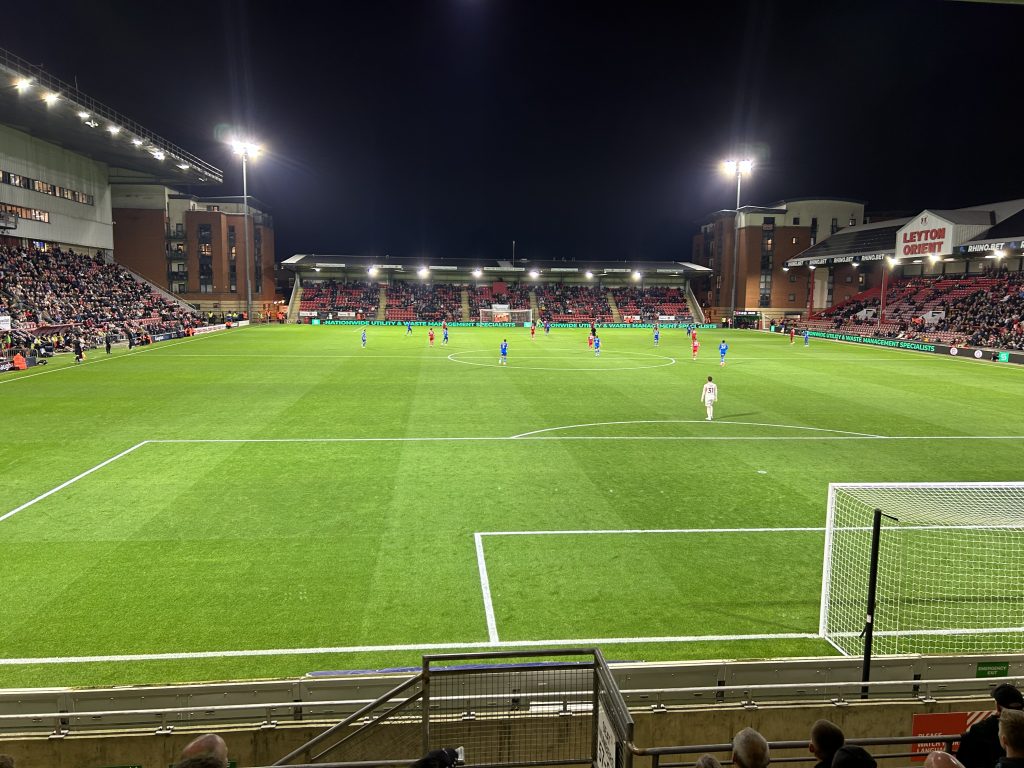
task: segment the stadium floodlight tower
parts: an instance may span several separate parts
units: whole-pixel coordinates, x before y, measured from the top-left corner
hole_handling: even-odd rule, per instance
[[[735,175],[736,185],[736,205],[734,221],[734,234],[730,310],[730,317],[734,319],[736,307],[736,295],[738,260],[740,221],[740,199],[742,178],[743,174],[751,174],[754,160],[748,159],[737,160],[733,159],[722,161],[721,168],[724,174]]]
[[[243,189],[243,207],[244,211],[243,222],[245,237],[246,259],[246,318],[251,324],[252,320],[252,300],[253,258],[249,230],[249,221],[250,217],[247,187],[247,164],[249,160],[258,157],[262,151],[261,145],[250,141],[236,140],[231,141],[232,150],[242,159]]]

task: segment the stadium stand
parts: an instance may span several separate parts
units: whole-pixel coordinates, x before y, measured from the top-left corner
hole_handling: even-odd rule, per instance
[[[512,309],[529,309],[531,305],[529,295],[531,290],[525,286],[497,281],[492,285],[479,286],[468,292],[472,319],[478,319],[480,308],[489,308],[494,304],[507,304]]]
[[[571,285],[537,285],[536,293],[541,319],[553,322],[565,322],[574,323],[596,321],[603,323],[612,322],[612,313],[604,290],[598,287]]]
[[[886,292],[885,322],[879,324],[880,291],[876,288],[856,295],[847,301],[815,315],[807,326],[814,330],[839,331],[856,334],[1010,349],[1024,349],[1024,274],[1003,272],[976,276],[952,277],[948,276],[916,277],[895,281]]]
[[[656,321],[662,316],[674,316],[678,322],[692,322],[693,318],[686,300],[685,292],[678,288],[658,286],[642,288],[632,286],[613,289],[612,294],[622,317],[639,317],[641,322],[647,323]]]
[[[461,287],[450,284],[425,284],[396,282],[389,285],[387,289],[388,302],[386,310],[386,319],[396,321],[422,321],[427,322],[458,321],[462,319],[461,300]]]
[[[18,338],[26,345],[31,345],[34,336],[44,334],[48,340],[57,337],[57,350],[68,347],[72,335],[83,336],[88,347],[98,345],[107,331],[149,333],[184,329],[205,324],[199,315],[164,297],[119,265],[107,263],[101,258],[68,251],[0,246],[0,300],[11,312]]]
[[[325,282],[304,284],[300,311],[341,312],[355,312],[357,316],[371,317],[376,311],[379,294],[379,288],[376,284],[351,281],[338,281],[330,280]]]

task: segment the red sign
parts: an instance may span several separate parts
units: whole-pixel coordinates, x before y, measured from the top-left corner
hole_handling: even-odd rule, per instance
[[[912,735],[917,736],[934,736],[964,733],[969,727],[993,714],[994,710],[984,711],[919,714],[913,714]],[[914,757],[913,762],[922,762],[928,753],[935,751],[943,751],[947,748],[943,742],[933,742],[923,741],[913,743],[911,752],[920,753],[920,757]],[[952,749],[954,753],[959,747],[959,742],[954,742]]]
[[[927,253],[941,253],[946,231],[945,227],[926,229],[911,231],[904,231],[902,237],[903,247],[902,251],[903,255],[917,255]]]

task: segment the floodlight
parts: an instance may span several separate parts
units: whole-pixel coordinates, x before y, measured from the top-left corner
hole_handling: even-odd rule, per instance
[[[809,265],[809,270],[813,271],[812,272],[816,269],[816,265]]]
[[[368,274],[371,276],[375,276],[377,275],[379,271],[377,267],[375,266],[371,266],[368,270]]]
[[[320,272],[322,268],[316,267],[315,266],[313,271],[318,272]]]
[[[640,280],[642,276],[640,272],[638,271],[633,271],[632,276],[632,280],[636,281]]]
[[[160,160],[164,160],[166,156],[164,152],[160,150],[154,150],[151,154],[155,159]]]
[[[111,135],[115,136],[120,133],[121,129],[119,126],[114,125],[110,125],[106,128]]]
[[[886,258],[891,268],[892,267],[897,266],[899,262],[898,258],[892,257],[891,256]]]
[[[472,275],[476,278],[480,278],[481,277],[483,273],[481,269],[480,268],[476,268],[472,271]]]
[[[191,166],[187,163],[182,162],[177,164],[177,167],[182,170],[187,170]]]
[[[138,147],[143,145],[143,140],[137,137],[136,137],[131,140],[131,142],[134,146]]]
[[[783,272],[788,272],[790,268],[787,266],[783,266],[782,269]]]
[[[856,261],[852,261],[854,262],[851,262],[851,266],[855,269],[859,267],[860,265],[860,263]]]
[[[243,155],[250,158],[257,157],[262,151],[262,146],[253,142],[235,139],[230,142],[232,149],[236,154]]]
[[[941,256],[937,253],[930,253],[929,256],[929,260],[931,263],[935,263],[939,261],[940,257]]]
[[[741,173],[747,173],[749,174],[752,170],[753,165],[753,161],[749,159],[744,159],[739,162],[739,169]]]
[[[588,280],[593,278],[593,272],[589,270],[585,272],[585,276]]]
[[[86,111],[79,111],[78,113],[77,111],[77,116],[83,120],[88,120],[90,117],[90,113]]]
[[[15,79],[14,84],[15,88],[20,92],[26,90],[32,86],[32,78],[20,77]]]
[[[1000,259],[1004,257],[1006,254],[1005,250],[999,249],[1001,250],[995,250],[993,254],[996,259]]]
[[[539,271],[535,270],[530,270],[529,275],[532,279],[537,279],[540,275]]]
[[[429,269],[425,266],[418,269],[418,275],[422,278],[426,278],[429,274]]]
[[[43,101],[49,106],[53,106],[59,99],[59,94],[54,92],[49,92],[43,96]]]

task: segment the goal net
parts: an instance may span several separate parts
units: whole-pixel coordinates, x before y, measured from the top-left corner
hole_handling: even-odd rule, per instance
[[[480,314],[479,322],[486,323],[505,323],[530,324],[533,319],[533,309],[514,309],[497,307],[487,308],[482,308],[479,310]]]
[[[833,484],[829,486],[819,633],[845,655],[860,655],[863,651],[874,509],[883,512],[878,564],[876,610],[872,620],[875,654],[1024,652],[1024,483],[903,483],[899,484]]]

